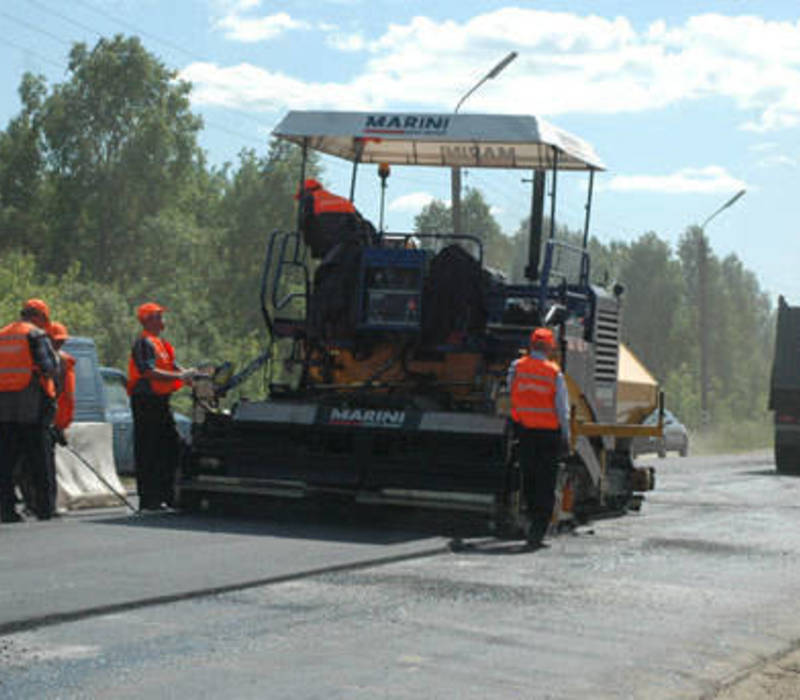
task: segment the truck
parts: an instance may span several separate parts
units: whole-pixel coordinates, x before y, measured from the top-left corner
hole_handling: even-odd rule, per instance
[[[777,472],[781,474],[800,474],[800,306],[790,306],[782,294],[778,300],[775,347],[771,371],[768,409],[773,411],[774,427],[774,457]]]
[[[392,166],[439,168],[509,168],[533,173],[529,251],[524,283],[512,282],[486,268],[481,232],[445,231],[426,233],[381,230],[321,247],[299,220],[296,230],[275,230],[267,236],[259,303],[270,341],[263,353],[237,374],[223,362],[206,381],[195,381],[191,456],[177,480],[180,507],[193,510],[222,499],[230,503],[254,497],[335,500],[381,507],[427,509],[479,517],[493,533],[519,533],[525,521],[521,479],[505,381],[508,365],[526,349],[530,332],[536,325],[554,328],[570,397],[572,446],[560,470],[554,526],[585,521],[598,514],[621,513],[640,506],[644,493],[654,487],[654,469],[635,464],[630,451],[633,437],[660,434],[661,425],[638,425],[641,412],[618,418],[618,375],[624,287],[592,284],[587,246],[594,178],[605,167],[589,143],[534,116],[291,111],[272,134],[303,149],[299,191],[303,186],[310,149],[352,162],[350,198],[353,203],[359,168],[376,167],[381,183],[381,213],[387,174]],[[584,228],[580,245],[555,238],[556,192],[562,176],[588,175]],[[221,398],[261,366],[268,372],[269,394],[221,408]],[[545,230],[546,183],[549,187],[549,234]]]

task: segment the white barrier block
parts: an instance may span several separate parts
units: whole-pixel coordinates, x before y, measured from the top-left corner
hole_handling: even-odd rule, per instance
[[[57,486],[57,509],[73,509],[119,506],[122,502],[71,450],[78,454],[116,490],[125,496],[125,488],[120,481],[117,473],[113,455],[113,438],[112,425],[108,423],[89,423],[81,422],[72,424],[65,433],[69,448],[56,445],[55,457]]]

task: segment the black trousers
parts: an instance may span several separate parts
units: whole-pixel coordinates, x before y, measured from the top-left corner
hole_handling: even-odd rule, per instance
[[[134,395],[130,398],[134,421],[134,453],[137,488],[140,501],[140,508],[157,508],[162,502],[173,505],[175,475],[181,453],[181,442],[170,407],[168,396]]]
[[[562,435],[560,430],[535,430],[521,427],[519,431],[519,461],[523,482],[523,491],[531,526],[529,540],[540,540],[544,535],[551,520],[555,499],[555,490],[558,468],[558,461],[562,448]]]
[[[36,516],[42,520],[49,519],[54,512],[56,493],[55,469],[51,458],[52,442],[48,426],[42,424],[0,423],[0,516],[5,519],[15,512],[14,469],[20,459],[33,490],[33,503],[27,504],[33,509]]]

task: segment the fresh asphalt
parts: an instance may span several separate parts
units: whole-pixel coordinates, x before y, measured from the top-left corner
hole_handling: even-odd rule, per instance
[[[479,540],[462,552],[445,551],[446,539],[363,526],[159,515],[136,518],[97,516],[61,519],[58,523],[30,523],[0,532],[0,607],[6,623],[38,617],[54,607],[50,597],[66,599],[60,610],[90,609],[107,600],[109,586],[122,584],[122,570],[134,578],[115,601],[156,600],[159,595],[188,592],[187,599],[120,609],[113,614],[92,613],[61,624],[40,624],[0,637],[0,697],[29,698],[137,697],[334,698],[711,698],[729,684],[796,646],[800,637],[800,479],[776,475],[768,453],[729,457],[648,460],[658,468],[657,490],[648,496],[640,513],[597,522],[552,540],[548,549],[523,553],[517,543]],[[211,596],[190,593],[239,583],[241,588]],[[397,554],[397,560],[379,565],[376,552]],[[23,563],[20,575],[7,574],[7,567]],[[96,550],[86,563],[72,558]],[[59,573],[53,555],[67,570]]]

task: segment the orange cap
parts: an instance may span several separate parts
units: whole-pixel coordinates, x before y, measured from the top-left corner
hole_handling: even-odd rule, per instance
[[[319,189],[322,189],[322,184],[314,178],[309,178],[304,181],[302,188],[299,188],[294,196],[294,199],[298,200],[303,192],[311,191]]]
[[[555,347],[555,340],[551,330],[543,327],[538,327],[530,334],[530,344],[541,344],[546,345],[551,348]]]
[[[34,309],[44,315],[45,319],[49,324],[50,312],[48,305],[43,300],[36,298],[31,298],[26,301],[23,307],[23,311],[29,309]]]
[[[47,332],[50,337],[54,340],[67,340],[69,336],[67,328],[64,324],[54,321],[48,325]]]
[[[165,307],[153,302],[148,302],[140,305],[137,309],[137,317],[140,322],[144,322],[147,317],[151,315],[161,313],[167,310]]]

